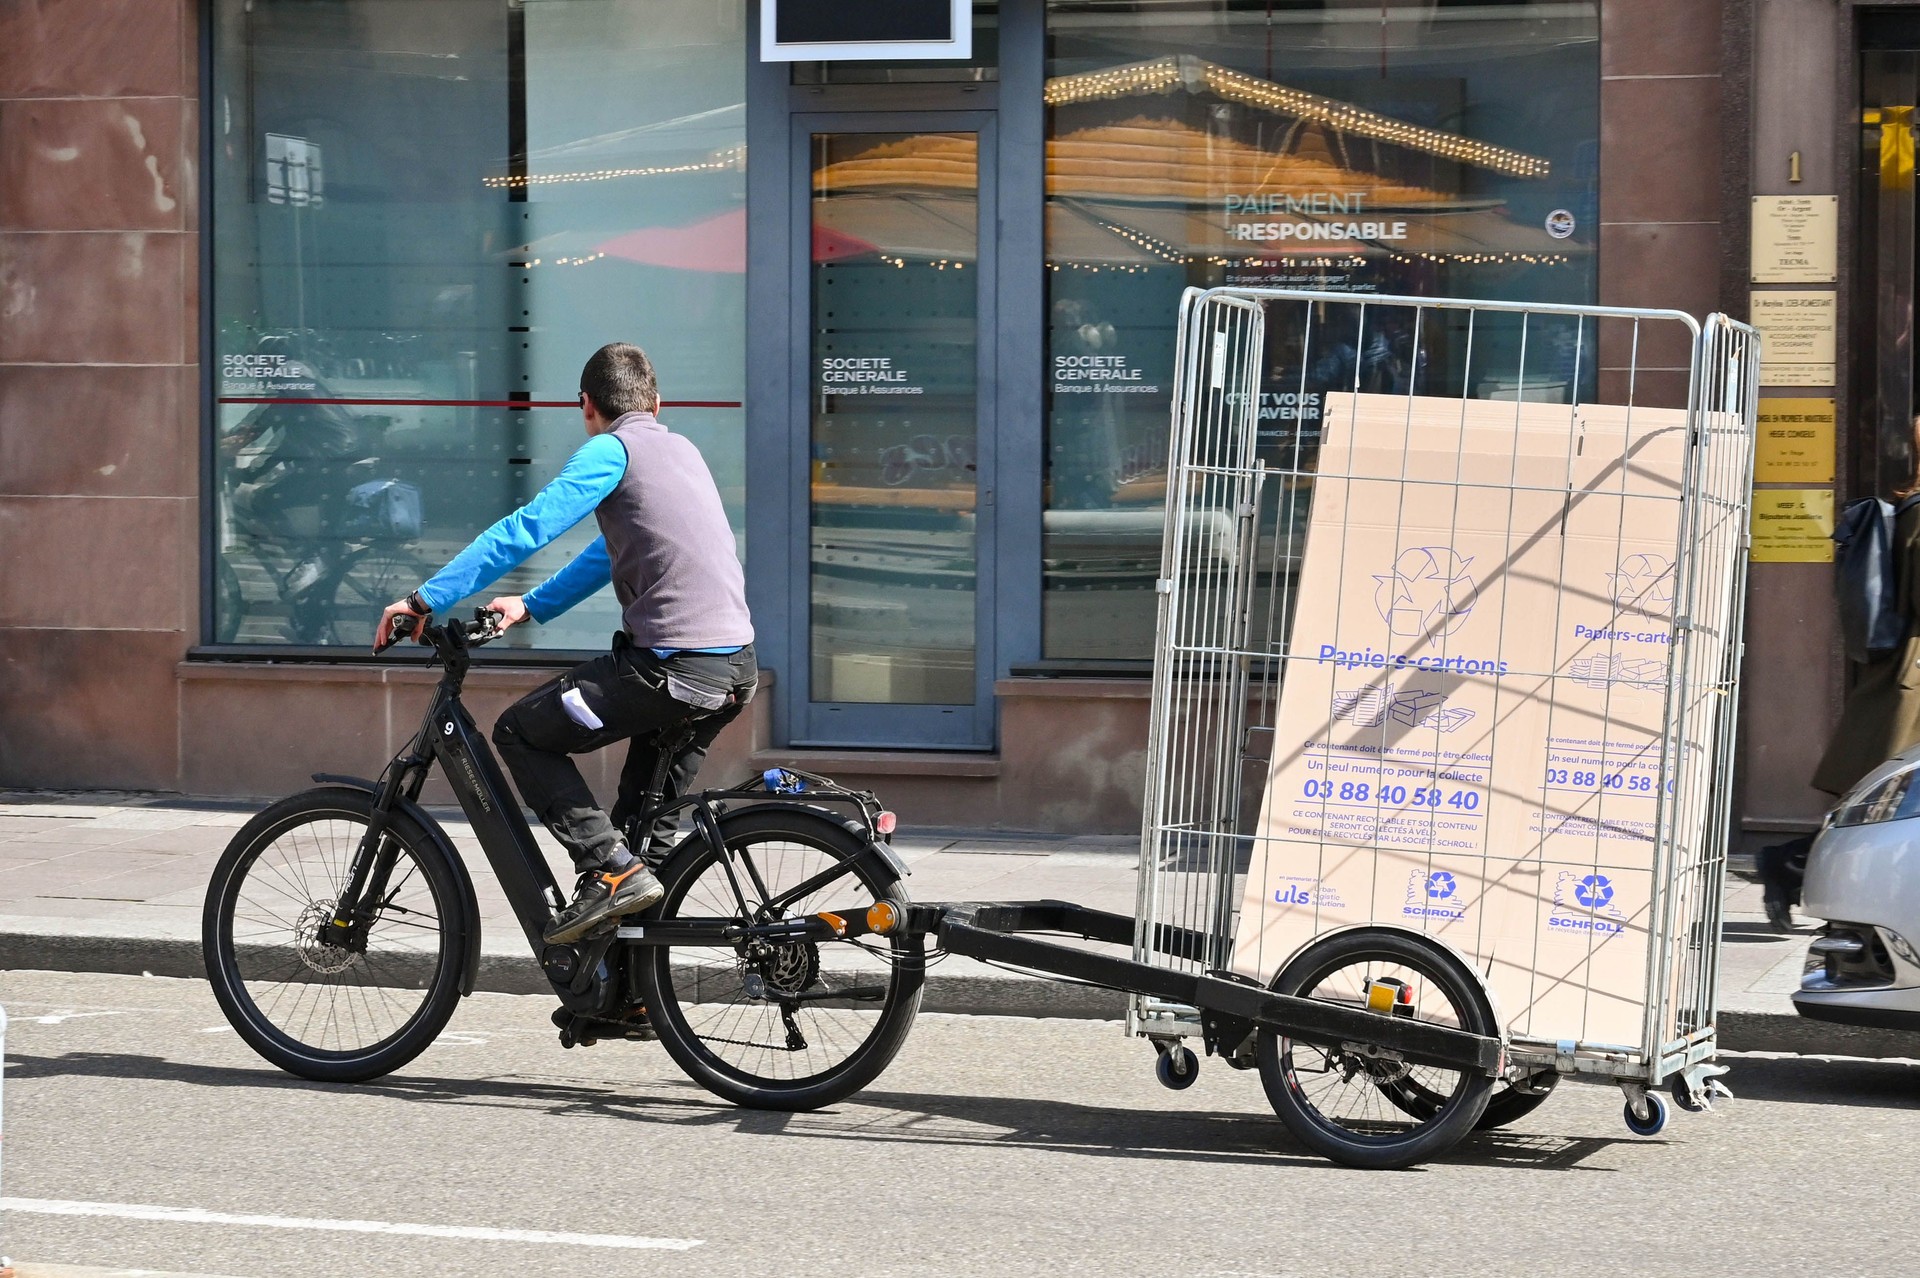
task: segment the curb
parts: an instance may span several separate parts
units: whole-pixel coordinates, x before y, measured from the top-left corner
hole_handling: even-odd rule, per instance
[[[41,970],[203,979],[204,969],[199,942],[182,938],[106,937],[0,931],[0,970]],[[1126,995],[1109,990],[1028,976],[993,977],[944,974],[936,970],[928,974],[921,1011],[952,1014],[1118,1020],[1125,1015]],[[1920,1032],[1843,1025],[1810,1020],[1792,1012],[1722,1009],[1719,1019],[1720,1046],[1727,1051],[1920,1059]],[[550,993],[549,983],[529,955],[482,954],[475,991],[530,996]]]
[[[0,931],[0,970],[34,970],[205,979],[200,942],[184,938],[112,937]],[[955,1014],[1118,1020],[1125,1016],[1126,996],[1111,990],[1022,976],[997,977],[943,974],[937,970],[928,973],[921,1011]],[[482,953],[475,983],[476,992],[522,995],[549,995],[552,987],[532,957],[525,955]]]

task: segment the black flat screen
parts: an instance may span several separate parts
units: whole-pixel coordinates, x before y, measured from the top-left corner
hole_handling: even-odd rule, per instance
[[[953,39],[951,0],[776,0],[775,37],[779,44],[860,42],[865,41],[944,41]]]

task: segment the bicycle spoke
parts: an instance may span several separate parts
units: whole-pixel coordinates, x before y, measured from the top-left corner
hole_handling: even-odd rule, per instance
[[[335,914],[339,892],[366,831],[365,822],[332,816],[293,825],[254,854],[226,921],[243,992],[263,1021],[288,1038],[324,1052],[367,1052],[401,1033],[425,1009],[425,994],[445,957],[440,905],[430,881],[404,843],[392,845],[399,859],[384,897],[365,922],[361,939],[352,950],[325,945],[318,939]]]

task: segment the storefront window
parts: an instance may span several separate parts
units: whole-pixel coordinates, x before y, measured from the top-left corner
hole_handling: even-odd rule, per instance
[[[737,529],[743,527],[744,167],[745,0],[216,0],[211,131],[216,398],[215,639],[225,643],[366,646],[382,605],[421,583],[484,526],[532,497],[585,438],[575,396],[580,365],[605,341],[640,343],[657,364],[667,423],[702,448]],[[508,642],[551,648],[599,647],[619,621],[610,592],[546,626],[515,629]],[[596,535],[588,520],[488,593],[530,589]]]
[[[1046,232],[1050,320],[1043,646],[1047,658],[1144,658],[1150,654],[1165,489],[1175,316],[1185,286],[1239,285],[1580,303],[1594,300],[1597,229],[1598,23],[1595,3],[1305,3],[1300,0],[1048,0]],[[1337,369],[1283,370],[1284,353],[1269,353],[1277,378],[1261,397],[1262,445],[1278,456],[1318,426],[1318,383],[1403,391],[1418,364],[1407,333],[1381,327]],[[1502,385],[1503,360],[1486,359],[1466,393],[1490,397],[1565,398],[1579,392],[1571,380]]]

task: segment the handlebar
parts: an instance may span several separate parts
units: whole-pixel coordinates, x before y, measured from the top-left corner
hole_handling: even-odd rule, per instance
[[[418,615],[402,614],[395,617],[387,635],[375,646],[374,653],[379,654],[403,639],[415,636],[418,629],[420,643],[431,645],[443,655],[449,647],[470,648],[481,646],[499,637],[503,632],[504,614],[496,610],[476,607],[473,622],[450,620],[444,625],[436,625]],[[428,623],[421,629],[422,620]]]

